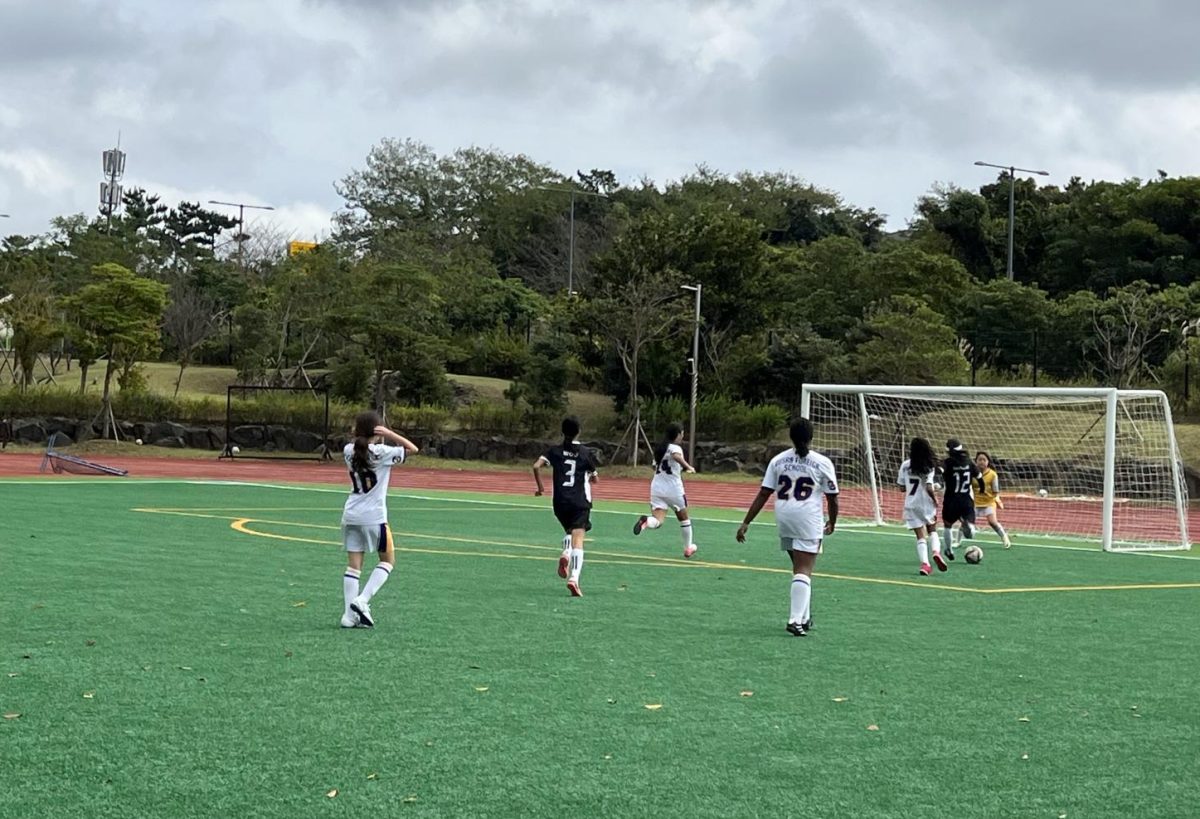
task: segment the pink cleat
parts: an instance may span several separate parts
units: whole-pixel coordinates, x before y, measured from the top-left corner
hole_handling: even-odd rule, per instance
[[[691,558],[696,552],[698,547],[694,544],[690,544],[684,549],[683,554],[684,558]]]
[[[948,567],[946,562],[940,552],[934,552],[932,557],[939,570],[943,572],[947,571]]]
[[[932,572],[932,566],[928,563],[922,563],[919,569],[919,574],[923,576],[929,576]]]
[[[573,597],[582,597],[583,595],[581,590],[577,581],[572,580],[567,583],[568,590]]]
[[[558,564],[558,574],[560,577],[565,579],[568,575],[569,558],[565,555],[561,555]]]

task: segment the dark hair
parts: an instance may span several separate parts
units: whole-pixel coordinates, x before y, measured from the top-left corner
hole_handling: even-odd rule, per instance
[[[580,421],[574,416],[569,416],[564,418],[561,425],[561,429],[563,436],[563,447],[571,445],[580,431]]]
[[[680,424],[672,422],[665,427],[664,438],[662,442],[654,447],[655,463],[660,462],[665,458],[668,446],[676,441],[682,433],[683,430]]]
[[[813,436],[813,427],[811,421],[806,418],[800,418],[793,421],[790,426],[790,438],[798,454],[807,456]]]
[[[369,460],[370,455],[368,447],[371,439],[375,437],[375,428],[381,424],[381,419],[378,413],[372,410],[368,410],[360,413],[356,416],[354,424],[354,449],[351,463],[352,469],[356,472],[368,471],[370,467]]]
[[[965,448],[959,449],[948,449],[947,461],[960,465],[966,464],[971,462],[970,456]]]
[[[910,472],[915,475],[925,475],[934,470],[936,464],[931,445],[927,439],[920,437],[916,437],[911,440],[909,452]]]
[[[984,451],[978,451],[975,455],[975,459],[976,461],[981,454],[987,459],[988,463],[988,468],[994,469],[995,467],[992,458],[988,452]]]

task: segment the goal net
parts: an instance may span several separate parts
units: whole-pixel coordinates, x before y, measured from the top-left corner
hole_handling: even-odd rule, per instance
[[[63,450],[71,445],[71,440],[61,433],[55,432],[50,435],[46,451],[39,467],[39,471],[45,473],[48,469],[57,474],[127,476],[128,470],[101,464]]]
[[[1059,535],[1098,541],[1109,551],[1188,549],[1187,492],[1168,401],[1162,392],[1145,390],[806,385],[802,394],[801,413],[814,423],[814,449],[833,459],[842,487],[841,503],[845,514],[875,524],[902,520],[903,490],[894,483],[912,437],[926,437],[936,453],[944,453],[947,438],[958,438],[971,455],[986,450],[999,477],[1003,507],[998,516],[1011,533]]]

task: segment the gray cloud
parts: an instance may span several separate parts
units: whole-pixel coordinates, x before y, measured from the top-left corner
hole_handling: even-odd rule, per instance
[[[14,213],[4,228],[39,232],[55,213],[94,211],[100,152],[121,134],[129,153],[129,180],[193,198],[243,198],[277,204],[309,234],[339,205],[332,183],[362,162],[369,148],[384,136],[417,138],[443,152],[474,143],[527,154],[569,173],[577,168],[610,167],[628,181],[647,175],[664,182],[702,163],[725,170],[789,170],[841,192],[854,204],[878,207],[901,226],[916,200],[935,180],[974,186],[990,177],[969,164],[979,158],[1048,165],[1056,177],[1148,175],[1161,166],[1175,173],[1200,172],[1193,146],[1200,135],[1200,52],[1188,40],[1200,26],[1200,5],[1160,0],[1138,4],[1018,0],[984,5],[953,0],[809,0],[614,0],[605,3],[539,0],[494,3],[464,0],[218,0],[203,4],[160,3],[155,0],[69,0],[53,3],[0,0],[0,211]]]

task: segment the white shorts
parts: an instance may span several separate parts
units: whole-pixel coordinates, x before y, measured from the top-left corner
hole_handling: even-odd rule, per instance
[[[391,534],[386,524],[360,525],[342,524],[342,533],[345,550],[349,552],[383,552],[392,546]]]
[[[981,507],[976,506],[975,509],[975,513],[977,520],[995,514],[995,509],[993,506]]]
[[[686,496],[681,492],[674,493],[652,493],[650,503],[652,510],[661,509],[670,510],[676,512],[683,510],[687,508]]]
[[[934,522],[927,517],[915,516],[906,513],[904,520],[906,527],[912,530],[921,527],[925,527],[930,528]]]
[[[819,554],[821,550],[822,540],[818,539],[784,538],[780,538],[780,549],[786,552],[797,551],[814,554]]]

